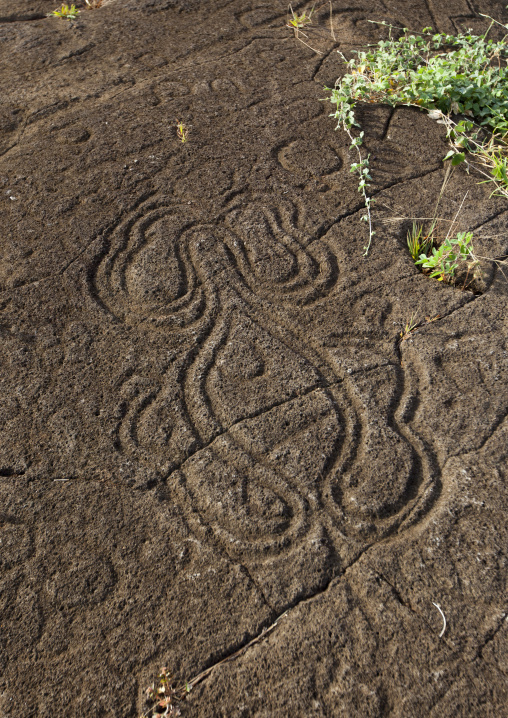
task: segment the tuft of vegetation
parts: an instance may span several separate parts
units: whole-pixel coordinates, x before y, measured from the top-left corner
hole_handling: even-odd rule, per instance
[[[148,708],[139,718],[156,718],[164,716],[168,717],[182,716],[179,705],[185,698],[190,689],[187,684],[182,688],[176,689],[173,684],[173,677],[167,668],[162,668],[157,678],[146,691],[145,702]]]
[[[460,32],[457,36],[432,32],[432,27],[424,28],[421,33],[412,33],[406,28],[397,28],[384,22],[375,23],[389,27],[390,37],[365,51],[355,52],[356,57],[348,61],[340,51],[349,71],[336,83],[335,88],[327,88],[336,107],[332,116],[338,121],[337,128],[345,129],[351,140],[351,149],[356,149],[359,160],[350,168],[360,176],[359,190],[362,194],[367,212],[363,219],[369,222],[369,241],[364,249],[367,256],[374,234],[370,210],[373,201],[369,195],[369,155],[364,157],[360,149],[364,138],[355,115],[356,102],[384,103],[393,106],[412,106],[428,110],[431,117],[445,125],[451,148],[444,160],[450,160],[453,167],[466,161],[468,170],[470,164],[496,185],[493,193],[508,196],[508,103],[507,89],[508,71],[506,65],[508,56],[507,35],[499,42],[486,39],[495,21],[490,17],[491,24],[483,36]],[[402,34],[396,39],[392,38],[392,31]],[[457,115],[464,116],[455,121]]]
[[[47,17],[55,17],[72,21],[72,20],[76,19],[80,12],[73,3],[70,7],[66,4],[63,4],[60,9],[55,10],[47,15]]]
[[[318,54],[322,54],[320,51],[312,47],[304,39],[303,41],[302,36],[308,40],[308,34],[304,33],[302,28],[308,28],[312,23],[312,16],[314,12],[314,5],[309,12],[305,11],[300,15],[295,12],[290,3],[289,8],[291,15],[287,20],[286,27],[294,32],[294,37],[307,47]]]
[[[403,329],[399,332],[400,341],[402,342],[408,339],[412,334],[421,324],[417,317],[417,313],[413,312],[407,321]]]
[[[293,30],[297,38],[298,36],[298,31],[304,27],[312,23],[312,15],[314,11],[315,6],[312,7],[308,14],[306,11],[299,15],[295,13],[290,3],[289,8],[291,14],[291,18],[288,18],[287,27]]]
[[[423,231],[423,226],[413,222],[412,228],[407,235],[407,245],[414,262],[416,263],[422,254],[426,254],[432,245],[432,238],[428,234],[422,237]]]
[[[452,238],[446,237],[439,247],[432,247],[431,254],[422,253],[415,262],[416,265],[420,265],[431,273],[428,275],[432,278],[436,278],[440,281],[446,281],[450,283],[454,280],[456,271],[460,263],[467,263],[471,266],[477,263],[474,255],[472,243],[473,237],[473,232],[458,232],[456,237]]]
[[[399,334],[399,343],[402,343],[413,336],[417,329],[427,324],[432,323],[442,318],[439,314],[433,317],[427,316],[422,320],[418,318],[418,311],[414,311],[411,315],[402,329]]]
[[[461,278],[460,284],[466,289],[471,270],[478,265],[478,259],[474,253],[472,241],[473,237],[473,232],[458,232],[454,238],[455,224],[469,192],[466,193],[444,239],[440,239],[437,230],[438,220],[437,215],[438,207],[448,180],[453,166],[449,165],[446,172],[445,177],[430,226],[427,232],[423,234],[423,225],[413,222],[412,228],[407,235],[407,245],[415,265],[420,267],[422,271],[431,277],[452,284],[456,284],[456,270],[459,268],[467,270],[465,278]],[[473,273],[472,280],[477,279]]]
[[[183,122],[179,121],[177,121],[176,126],[176,133],[179,140],[183,143],[187,142],[188,138],[189,129],[187,127]]]
[[[250,647],[263,641],[277,626],[280,620],[288,614],[286,610],[267,628],[239,649],[206,669],[180,687],[175,689],[173,677],[167,668],[162,668],[156,679],[146,691],[145,702],[147,709],[139,718],[156,718],[160,716],[181,716],[180,705],[187,697],[193,688],[207,678],[219,666],[236,659],[247,651]]]

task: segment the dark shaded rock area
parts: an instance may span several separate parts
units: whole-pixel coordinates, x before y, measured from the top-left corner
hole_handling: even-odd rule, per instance
[[[51,718],[63,716],[133,718],[144,710],[144,689],[164,665],[180,685],[260,637],[239,656],[214,668],[180,706],[183,716],[495,717],[508,716],[507,482],[508,446],[507,336],[508,270],[483,259],[481,295],[431,280],[415,268],[405,243],[412,217],[432,217],[444,176],[445,131],[425,113],[366,104],[359,112],[372,162],[376,233],[369,256],[363,257],[366,231],[348,137],[336,129],[325,91],[344,70],[338,54],[385,37],[388,30],[369,21],[451,32],[488,27],[480,11],[508,23],[505,3],[483,0],[332,0],[335,43],[329,36],[329,3],[317,5],[307,47],[286,28],[287,6],[277,0],[112,0],[70,22],[45,16],[59,4],[51,0],[0,0],[0,716]],[[508,253],[508,203],[457,167],[439,205],[444,220],[459,215],[460,230],[474,230],[477,253],[498,258]],[[433,319],[401,342],[400,332],[413,314]],[[178,121],[188,128],[185,144],[177,136]],[[266,638],[261,632],[286,612]],[[295,13],[311,8],[296,0]]]

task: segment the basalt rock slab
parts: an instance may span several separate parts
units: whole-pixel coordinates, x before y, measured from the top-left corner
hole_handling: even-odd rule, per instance
[[[367,258],[363,252],[368,238],[347,135],[336,129],[326,91],[345,70],[338,54],[387,37],[388,29],[371,21],[450,32],[487,27],[479,11],[508,22],[498,3],[439,2],[332,2],[332,39],[329,3],[317,8],[306,45],[287,29],[287,6],[262,0],[110,0],[70,21],[46,17],[56,6],[47,0],[0,2],[0,710],[1,716],[138,716],[144,709],[145,689],[164,665],[181,685],[210,668],[179,707],[185,716],[501,716],[507,711],[506,556],[507,276],[501,260],[508,252],[506,200],[457,167],[441,195],[440,217],[474,233],[481,260],[473,292],[431,280],[416,269],[406,248],[406,234],[413,217],[432,217],[445,175],[445,128],[415,109],[367,105],[358,109],[372,163],[376,234]],[[418,317],[417,330],[403,334],[410,317]]]

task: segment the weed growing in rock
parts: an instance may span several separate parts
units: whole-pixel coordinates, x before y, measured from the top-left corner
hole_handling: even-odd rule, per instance
[[[312,21],[312,15],[314,11],[314,5],[311,9],[308,14],[305,10],[300,16],[295,12],[290,3],[289,8],[291,16],[287,20],[286,27],[293,31],[295,38],[301,42],[307,47],[317,53],[322,54],[320,51],[312,47],[306,42],[302,40],[302,36],[308,39],[308,35],[302,31],[303,28],[311,25]]]
[[[178,703],[184,699],[186,695],[185,689],[175,689],[173,685],[173,678],[166,668],[162,668],[156,680],[146,691],[146,703],[151,707],[139,718],[151,718],[157,716],[180,716],[181,712]]]
[[[441,317],[439,314],[433,317],[427,316],[422,320],[418,320],[418,312],[416,311],[411,314],[404,327],[399,334],[399,339],[400,343],[404,342],[411,337],[418,328],[423,326],[426,324],[432,323],[439,320]]]
[[[438,248],[432,246],[432,251],[430,255],[422,253],[415,263],[430,271],[430,278],[436,278],[440,281],[453,281],[458,266],[460,262],[467,262],[470,260],[476,264],[474,256],[472,244],[473,236],[473,232],[459,232],[455,238],[446,238]]]
[[[73,3],[70,7],[65,4],[58,10],[58,9],[48,14],[47,17],[55,17],[70,20],[76,19],[80,11],[76,7]]]
[[[413,222],[412,229],[408,232],[407,239],[407,245],[414,262],[416,263],[422,254],[426,254],[432,243],[432,239],[428,234],[422,237],[423,231],[423,226]]]
[[[176,128],[177,136],[179,140],[183,143],[187,142],[188,136],[188,129],[184,123],[180,121],[177,121]]]
[[[417,313],[413,312],[410,317],[407,321],[404,327],[399,334],[401,342],[409,338],[414,331],[421,325],[417,318]]]
[[[449,283],[455,283],[455,274],[459,265],[467,268],[466,278],[462,283],[465,289],[471,269],[478,265],[478,260],[474,253],[472,242],[473,238],[473,232],[457,232],[456,237],[452,236],[455,230],[455,224],[468,194],[466,193],[456,214],[450,225],[448,232],[444,240],[440,240],[436,230],[438,222],[437,214],[439,203],[442,197],[452,169],[450,164],[446,172],[429,230],[423,235],[423,225],[413,222],[412,228],[407,235],[407,243],[409,251],[415,264],[431,277]]]
[[[329,90],[336,109],[332,115],[349,135],[352,148],[357,150],[359,161],[350,168],[360,176],[359,190],[363,195],[367,212],[365,219],[369,221],[369,240],[364,252],[367,256],[374,235],[370,213],[372,200],[368,194],[369,156],[363,157],[359,148],[363,143],[363,132],[353,138],[354,127],[361,128],[355,117],[355,102],[385,103],[392,106],[403,105],[427,109],[432,118],[446,125],[451,150],[444,159],[450,160],[454,166],[466,161],[467,153],[478,162],[472,165],[496,184],[495,192],[508,196],[507,170],[508,160],[508,98],[506,94],[508,47],[504,38],[499,42],[486,40],[491,28],[496,21],[490,18],[491,23],[484,35],[432,33],[432,28],[424,28],[421,33],[412,33],[406,28],[396,28],[383,22],[378,24],[389,26],[390,38],[363,52],[356,52],[356,57],[348,61],[340,51],[349,71]],[[453,115],[462,115],[472,119],[452,120]],[[397,40],[392,38],[392,31],[403,32]]]
[[[314,35],[321,37],[328,37],[328,33],[321,28],[312,26],[313,20],[313,16],[315,9],[315,3],[309,12],[305,11],[300,15],[295,12],[291,4],[288,7],[289,12],[286,23],[286,27],[292,31],[295,38],[307,47],[318,54],[323,54],[321,51],[304,41],[302,37],[308,38],[308,34],[301,31],[305,28]],[[329,18],[330,26],[330,37],[335,43],[336,39],[333,27],[333,17],[332,0],[328,0],[330,14]]]
[[[173,677],[167,668],[162,668],[157,678],[147,690],[145,700],[147,709],[139,718],[156,718],[156,716],[181,716],[179,704],[183,702],[194,687],[210,676],[214,669],[223,664],[236,659],[247,651],[250,647],[263,641],[277,626],[280,620],[287,616],[287,610],[268,627],[262,630],[260,634],[255,637],[239,649],[203,671],[190,680],[185,682],[183,686],[175,689]]]
[[[307,16],[306,12],[302,13],[300,16],[296,13],[294,11],[291,5],[289,5],[289,9],[291,13],[291,19],[288,19],[288,23],[287,26],[295,31],[295,36],[298,37],[298,31],[312,22],[312,15],[314,11],[314,5]]]

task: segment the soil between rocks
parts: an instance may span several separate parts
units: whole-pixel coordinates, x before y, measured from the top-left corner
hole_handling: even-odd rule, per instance
[[[308,33],[314,53],[286,30],[286,4],[267,0],[113,0],[71,22],[44,17],[58,5],[50,0],[0,1],[0,716],[139,716],[145,688],[165,665],[180,685],[259,637],[243,654],[211,671],[180,706],[188,716],[508,716],[507,486],[508,438],[507,278],[493,263],[483,262],[483,293],[479,296],[430,280],[415,269],[404,243],[410,217],[431,217],[444,175],[445,133],[425,113],[370,105],[359,111],[372,159],[377,233],[369,257],[361,256],[367,238],[346,135],[335,130],[324,90],[343,72],[336,49],[348,52],[385,35],[371,19],[419,29],[431,25],[441,31],[487,27],[479,11],[508,22],[505,5],[492,0],[332,1],[335,42],[324,32]],[[440,212],[450,220],[461,206],[460,229],[474,230],[478,254],[497,258],[508,253],[507,204],[458,167],[447,187]],[[414,312],[435,319],[401,342],[399,333]],[[316,7],[315,25],[326,32],[330,5]],[[188,127],[187,143],[177,139],[177,121]],[[263,638],[261,633],[286,611],[276,627]]]

